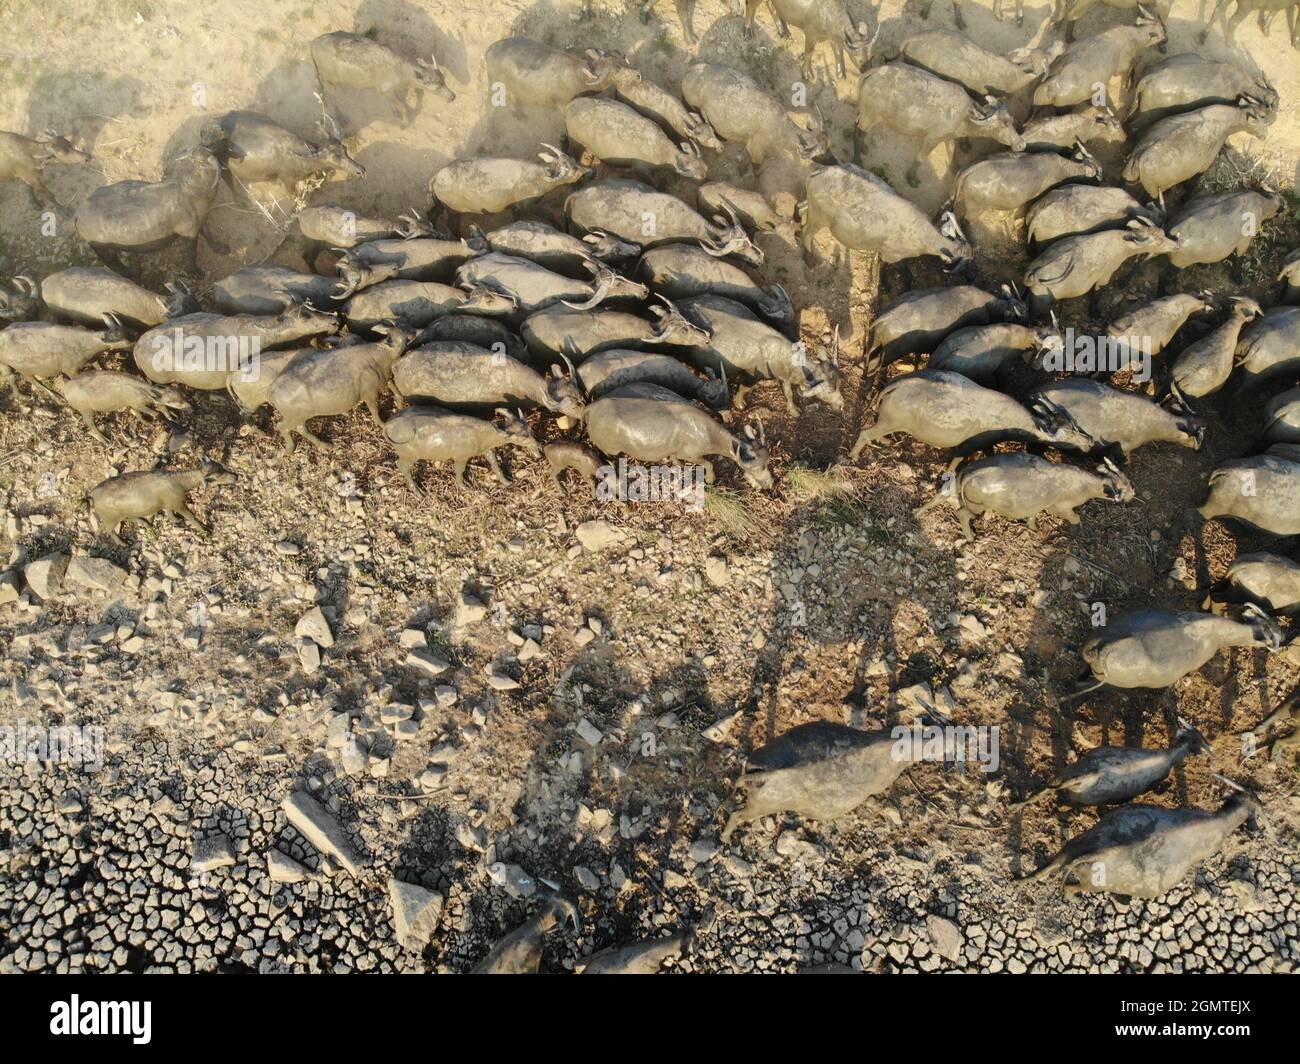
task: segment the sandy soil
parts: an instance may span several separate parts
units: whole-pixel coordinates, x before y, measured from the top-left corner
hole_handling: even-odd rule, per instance
[[[697,970],[786,970],[831,960],[870,970],[1288,970],[1298,963],[1295,758],[1242,760],[1239,737],[1300,683],[1297,652],[1224,654],[1168,692],[1104,693],[1064,708],[1055,697],[1077,674],[1091,606],[1197,605],[1234,556],[1267,542],[1189,514],[1215,464],[1252,448],[1255,412],[1212,401],[1205,449],[1144,448],[1131,463],[1139,500],[1127,507],[1088,506],[1080,528],[1044,519],[1037,530],[987,517],[970,546],[947,510],[910,514],[935,488],[944,457],[908,440],[837,469],[870,403],[856,355],[879,299],[875,264],[860,257],[815,271],[777,237],[765,237],[766,277],[791,291],[806,342],[828,343],[833,322],[846,326],[852,396],[843,417],[816,408],[790,420],[774,387],[753,393],[772,439],[780,487],[768,497],[725,490],[698,516],[668,505],[610,509],[554,490],[539,463],[512,457],[516,482],[460,495],[443,473],[426,475],[430,498],[412,499],[374,427],[360,412],[326,426],[331,452],[282,455],[273,439],[243,428],[223,397],[201,397],[184,439],[125,418],[104,419],[114,447],[98,446],[74,419],[21,391],[2,396],[0,474],[14,566],[56,550],[111,559],[129,575],[112,594],[75,590],[0,612],[6,684],[0,718],[104,725],[109,758],[102,772],[0,770],[0,968],[9,969],[464,969],[535,906],[494,882],[493,864],[516,864],[579,897],[584,929],[551,938],[546,967],[569,968],[594,949],[690,922],[702,925],[698,952],[677,966]],[[367,178],[320,188],[313,198],[386,215],[426,204],[428,179],[443,162],[475,151],[525,155],[562,132],[488,106],[482,52],[495,38],[521,32],[555,44],[618,48],[658,81],[674,87],[694,54],[740,66],[780,93],[797,81],[799,37],[783,45],[766,11],[750,39],[723,3],[701,0],[688,45],[674,4],[659,0],[645,25],[622,3],[450,3],[445,0],[193,5],[14,1],[0,50],[0,129],[72,133],[94,152],[97,166],[53,168],[51,187],[72,206],[103,181],[155,176],[211,114],[249,107],[309,136],[317,114],[307,41],[328,29],[366,31],[411,55],[436,53],[458,100],[427,99],[405,128],[370,96],[342,100],[345,131]],[[1155,902],[1059,899],[1052,887],[1009,884],[1094,820],[1093,812],[1006,811],[1066,761],[1073,743],[1165,743],[1182,715],[1213,740],[1213,756],[1181,767],[1157,804],[1217,805],[1216,770],[1260,789],[1269,819],[1261,834],[1237,833],[1200,873]],[[927,764],[835,825],[771,818],[718,847],[724,801],[749,749],[808,719],[883,725],[899,692],[921,683],[950,693],[958,720],[1002,729],[1002,769],[990,778]],[[130,531],[126,549],[94,536],[83,494],[113,471],[193,463],[203,451],[227,461],[241,482],[197,497],[211,540],[164,520]],[[1226,188],[1265,174],[1293,189],[1300,159],[1300,66],[1280,24],[1265,38],[1250,19],[1232,49],[1214,32],[1203,50],[1256,63],[1282,93],[1283,108],[1266,141],[1236,140],[1205,183]],[[0,277],[92,261],[63,218],[51,237],[22,185],[0,184]],[[286,823],[279,804],[293,786],[317,793],[344,822],[367,856],[363,875],[334,874]],[[287,201],[264,212],[236,206],[224,191],[212,218],[233,254],[199,259],[207,282],[276,250]],[[1268,303],[1278,259],[1298,242],[1294,201],[1254,245],[1240,286],[1223,267],[1188,270],[1182,288],[1249,291]],[[421,883],[446,901],[431,944],[412,953],[393,943],[388,878]],[[852,157],[853,78],[837,81],[823,47],[811,96],[841,157]],[[1048,6],[1030,6],[1022,29],[967,4],[972,36],[1000,52],[1042,39]],[[315,603],[325,607],[336,638],[316,672],[303,672],[293,625]],[[943,2],[922,22],[913,4],[887,3],[878,13],[886,55],[919,27],[952,24]],[[923,168],[917,201],[935,210],[946,200],[953,153],[940,147]],[[409,667],[398,634],[415,627],[451,666],[435,680]],[[1009,229],[978,246],[986,277],[1013,273],[1024,256]],[[901,187],[908,147],[879,137],[862,158]],[[590,519],[610,520],[625,539],[597,553],[580,547],[573,530]],[[1196,47],[1196,4],[1180,0],[1171,19],[1171,53]],[[225,835],[235,863],[196,874],[191,845]],[[265,862],[276,847],[314,870],[303,884],[272,882]],[[1155,291],[1151,266],[1106,294],[1104,313]],[[415,735],[404,739],[383,714],[392,705],[414,707]],[[351,775],[340,761],[349,735],[368,750],[367,767]],[[751,180],[737,155],[713,159],[710,176]],[[466,593],[487,604],[485,618],[455,624]],[[1091,325],[1082,300],[1063,308],[1063,324]],[[1116,20],[1105,7],[1080,23],[1085,34]],[[722,743],[701,733],[738,712]],[[514,677],[517,689],[493,689],[489,670]],[[917,268],[917,284],[940,283],[937,270]]]

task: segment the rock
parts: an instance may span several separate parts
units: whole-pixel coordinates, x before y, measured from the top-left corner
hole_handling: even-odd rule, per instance
[[[723,557],[717,556],[711,556],[705,561],[704,572],[705,576],[709,583],[715,587],[724,587],[729,583],[730,577],[727,560]]]
[[[956,961],[960,955],[965,943],[964,937],[959,927],[953,921],[934,915],[927,917],[926,926],[934,951],[949,961]]]
[[[407,628],[400,633],[399,640],[399,645],[404,649],[424,648],[428,645],[425,634],[421,629]]]
[[[459,844],[466,849],[475,852],[482,852],[486,849],[487,841],[487,832],[481,827],[476,828],[466,821],[461,821],[456,828],[456,837]]]
[[[714,724],[703,730],[702,734],[706,740],[715,743],[721,743],[727,739],[741,715],[739,711],[718,720]]]
[[[114,592],[127,580],[128,573],[107,559],[85,556],[77,556],[70,559],[65,572],[65,582],[98,591]]]
[[[294,632],[297,637],[309,639],[319,647],[328,648],[334,646],[334,637],[329,624],[321,608],[317,606],[302,616],[295,626]]]
[[[321,659],[319,646],[312,639],[304,638],[299,645],[298,652],[300,663],[305,674],[312,675],[320,668]]]
[[[431,938],[436,928],[444,903],[443,896],[418,885],[404,882],[394,878],[389,880],[388,887],[393,916],[396,940],[402,948],[414,951],[421,951]]]
[[[520,685],[517,681],[508,675],[493,673],[488,678],[487,682],[489,687],[497,691],[506,691],[518,689]]]
[[[61,796],[56,804],[56,811],[63,815],[74,815],[83,811],[84,807],[82,800],[78,793],[74,791],[68,791]]]
[[[583,717],[578,723],[576,727],[576,731],[579,737],[590,746],[595,747],[599,745],[603,738],[603,733],[590,722],[587,718]]]
[[[718,846],[715,841],[708,839],[698,839],[691,845],[689,853],[692,860],[699,865],[711,861],[718,851]]]
[[[12,570],[0,574],[0,606],[16,602],[20,599],[18,574]]]
[[[580,648],[585,646],[595,640],[596,634],[587,627],[582,627],[576,632],[574,638],[575,645]]]
[[[944,716],[951,716],[955,708],[955,702],[948,687],[942,687],[935,691],[926,683],[919,683],[895,692],[894,703],[899,710],[923,713],[936,710]]]
[[[449,685],[435,685],[434,692],[435,698],[440,706],[445,707],[449,707],[457,703],[459,695],[456,688]]]
[[[487,607],[479,599],[468,593],[462,593],[453,610],[452,624],[453,628],[460,629],[482,621],[486,617]]]
[[[344,772],[351,776],[359,775],[365,772],[368,761],[368,751],[356,736],[349,736],[340,747],[340,759]]]
[[[594,553],[616,546],[625,541],[626,534],[603,520],[591,520],[581,524],[574,530],[578,541],[587,552]]]
[[[355,877],[359,875],[361,858],[353,848],[340,824],[322,805],[303,791],[292,791],[284,800],[282,807],[290,824],[323,854],[333,859]]]
[[[232,866],[236,863],[235,855],[231,841],[225,834],[194,840],[191,858],[191,870],[196,873],[205,873],[218,868]]]
[[[61,592],[70,557],[61,553],[50,553],[24,566],[23,574],[29,588],[44,601]]]
[[[589,892],[594,892],[600,888],[601,882],[598,876],[588,868],[584,866],[575,866],[574,871],[575,879],[581,888]]]
[[[537,892],[536,881],[518,865],[498,862],[491,865],[487,871],[492,882],[503,889],[512,897],[517,899],[530,897]]]
[[[267,853],[269,878],[274,882],[281,883],[296,883],[310,878],[312,874],[309,869],[278,849],[272,849]]]
[[[449,663],[426,648],[414,648],[408,654],[404,664],[430,677],[436,677],[447,671],[450,667]]]

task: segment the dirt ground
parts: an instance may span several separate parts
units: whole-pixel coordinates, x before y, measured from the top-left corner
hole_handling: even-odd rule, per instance
[[[75,418],[21,387],[0,393],[0,472],[11,570],[54,552],[108,559],[126,575],[107,592],[80,587],[0,605],[0,722],[91,724],[106,730],[103,769],[0,764],[0,970],[465,970],[531,912],[543,879],[577,900],[584,921],[549,938],[543,966],[570,970],[593,950],[693,924],[697,949],[673,967],[698,971],[789,971],[831,961],[870,971],[1289,971],[1300,962],[1295,754],[1243,758],[1241,737],[1300,684],[1300,652],[1230,651],[1167,691],[1102,692],[1062,706],[1096,602],[1111,613],[1154,604],[1195,609],[1235,556],[1271,541],[1195,514],[1211,469],[1254,448],[1258,411],[1211,399],[1201,452],[1155,444],[1132,457],[1133,504],[1086,506],[1081,526],[982,519],[970,545],[947,508],[911,514],[936,488],[946,457],[906,438],[850,464],[845,455],[871,406],[860,346],[882,297],[875,263],[860,255],[810,270],[793,244],[767,234],[763,276],[791,292],[804,341],[824,345],[841,325],[851,389],[842,415],[814,406],[792,420],[775,385],[752,393],[772,444],[777,489],[755,495],[727,471],[700,514],[667,503],[611,507],[554,489],[541,462],[510,454],[513,484],[497,485],[479,464],[462,494],[443,470],[423,474],[428,498],[413,498],[363,411],[326,424],[327,454],[304,446],[288,457],[218,394],[200,395],[183,434],[117,415],[101,419],[113,446],[96,444]],[[779,94],[799,80],[800,31],[782,43],[766,10],[750,38],[724,2],[700,0],[689,44],[676,3],[658,0],[644,24],[632,0],[594,4],[385,0],[184,4],[10,0],[0,52],[0,128],[35,133],[54,126],[94,152],[95,165],[50,168],[50,187],[72,207],[102,182],[156,176],[211,115],[251,108],[309,136],[318,113],[307,42],[330,29],[369,33],[409,55],[435,53],[457,100],[426,99],[406,127],[368,94],[338,100],[349,145],[368,175],[315,190],[311,198],[385,216],[426,207],[428,178],[446,161],[475,152],[526,156],[564,131],[489,105],[482,52],[494,40],[517,32],[560,46],[613,48],[672,89],[696,55],[738,66]],[[1078,746],[1168,743],[1181,716],[1207,734],[1213,754],[1180,765],[1154,804],[1216,807],[1225,793],[1212,771],[1257,790],[1267,815],[1162,899],[1062,898],[1053,883],[1013,884],[1095,820],[1095,812],[1006,807],[1042,785]],[[830,825],[779,815],[717,839],[745,754],[796,724],[819,719],[882,727],[917,698],[924,684],[959,723],[999,727],[1001,765],[996,773],[920,764],[884,795]],[[1269,304],[1280,259],[1300,242],[1294,190],[1300,166],[1300,65],[1280,18],[1266,38],[1250,18],[1231,47],[1216,28],[1200,46],[1197,3],[1179,0],[1170,19],[1170,53],[1199,48],[1264,70],[1284,101],[1265,141],[1236,138],[1201,186],[1224,189],[1266,176],[1287,190],[1289,210],[1255,241],[1238,283],[1226,266],[1188,269],[1178,287],[1248,292]],[[166,518],[128,528],[123,549],[92,529],[83,496],[115,471],[191,465],[207,454],[228,464],[239,483],[194,496],[210,539]],[[0,183],[0,278],[94,261],[63,215],[50,228],[20,183]],[[200,249],[201,287],[280,247],[291,202],[241,207],[223,190],[211,218],[232,254]],[[344,874],[286,822],[280,803],[295,788],[318,796],[365,856],[359,875]],[[823,46],[809,92],[839,158],[853,159],[854,77],[838,80]],[[436,891],[443,905],[429,944],[411,951],[394,941],[391,878]],[[999,53],[1044,39],[1048,5],[1029,6],[1023,28],[967,3],[971,36]],[[889,3],[876,12],[884,55],[921,28],[953,25],[950,6]],[[979,235],[979,266],[988,281],[1017,275],[1023,243],[1007,221]],[[925,163],[915,201],[934,211],[946,201],[955,160],[943,146]],[[1147,264],[1105,292],[1102,319],[1156,291],[1157,267]],[[902,189],[909,147],[878,136],[860,158]],[[334,638],[306,670],[294,624],[320,604]],[[278,849],[306,866],[300,883],[273,879],[267,855]],[[754,181],[732,150],[710,159],[711,178]],[[201,870],[191,851],[226,840],[232,860]],[[609,522],[611,543],[582,545],[576,530],[586,521]],[[1062,306],[1062,325],[1094,326],[1084,299]],[[440,676],[410,661],[408,642],[447,664]],[[1086,35],[1121,17],[1104,6],[1079,23]],[[161,254],[145,278],[161,284],[176,264]],[[543,201],[535,216],[559,220],[563,195]],[[917,285],[943,283],[937,269],[917,267]],[[957,147],[957,166],[988,145]]]

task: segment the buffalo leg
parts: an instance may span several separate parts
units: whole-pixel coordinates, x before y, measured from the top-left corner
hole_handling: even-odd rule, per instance
[[[1229,42],[1235,42],[1235,36],[1238,26],[1247,16],[1250,12],[1239,3],[1237,9],[1227,23],[1225,35]]]
[[[52,208],[62,213],[62,206],[46,185],[38,173],[32,179],[28,187],[34,202],[39,212]]]
[[[814,240],[817,230],[821,228],[820,221],[809,205],[805,215],[801,242],[805,266],[810,268],[816,265],[816,258],[814,246]]]
[[[90,245],[92,250],[104,265],[116,272],[129,278],[133,278],[134,271],[127,267],[118,251],[107,245],[92,242]]]
[[[781,386],[785,399],[787,410],[793,416],[798,416],[799,409],[795,402],[793,394],[793,388],[790,382],[782,380]]]
[[[931,499],[919,506],[914,508],[912,512],[914,516],[918,516],[943,503],[948,501],[949,496],[942,492],[938,492],[933,495]]]
[[[909,185],[913,187],[918,187],[920,183],[919,174],[920,167],[929,157],[940,141],[929,138],[925,138],[920,145],[911,166],[907,172],[906,179]]]
[[[31,375],[24,373],[19,374],[33,389],[43,392],[61,405],[66,405],[66,402],[61,395],[49,387],[42,381]]]
[[[410,461],[399,459],[397,463],[399,470],[413,494],[420,496],[424,494],[423,490],[418,487],[413,477],[414,461]]]
[[[188,526],[206,535],[211,535],[211,530],[200,522],[196,515],[190,510],[188,506],[183,503],[178,508],[171,511],[183,519]]]
[[[328,444],[322,439],[310,431],[305,424],[297,427],[296,431],[319,449],[324,450],[328,450]]]
[[[493,473],[499,481],[504,484],[510,483],[509,479],[504,473],[501,468],[496,454],[494,450],[488,450],[484,455]]]
[[[92,436],[106,446],[109,442],[96,425],[92,414],[87,411],[79,411],[80,416],[87,426]]]

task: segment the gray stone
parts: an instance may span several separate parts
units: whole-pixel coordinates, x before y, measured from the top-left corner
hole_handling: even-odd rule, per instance
[[[579,542],[586,551],[594,553],[619,545],[626,539],[626,534],[603,520],[592,520],[580,524],[574,532]]]
[[[268,873],[271,880],[278,883],[296,883],[310,878],[312,874],[305,866],[277,849],[272,849],[267,853],[268,863]]]
[[[328,648],[334,646],[334,637],[329,624],[321,608],[317,606],[305,614],[298,620],[294,630],[296,637],[309,639],[321,648]]]
[[[216,835],[194,840],[191,858],[191,870],[196,873],[204,873],[215,869],[234,865],[236,861],[231,840],[225,835]]]
[[[717,556],[710,556],[705,563],[704,570],[705,576],[709,583],[715,587],[725,587],[730,581],[727,559]]]
[[[109,592],[117,590],[127,579],[127,572],[106,559],[86,556],[77,556],[70,559],[66,569],[65,578],[66,582],[93,590]]]
[[[953,921],[934,915],[927,917],[927,929],[932,946],[939,955],[950,961],[956,961],[960,955],[965,941],[960,928]]]
[[[449,663],[425,648],[414,648],[407,655],[406,664],[427,676],[436,677],[447,671],[450,667]]]
[[[26,565],[23,571],[28,587],[43,600],[51,598],[61,591],[69,562],[69,557],[65,554],[55,552],[44,556]]]
[[[341,825],[322,805],[309,795],[300,791],[294,791],[285,797],[282,807],[290,824],[323,854],[333,859],[355,877],[360,873],[361,859],[350,843]]]
[[[435,929],[444,904],[442,895],[415,884],[407,883],[394,878],[389,880],[388,887],[397,942],[405,949],[416,951],[422,950],[429,941]]]

